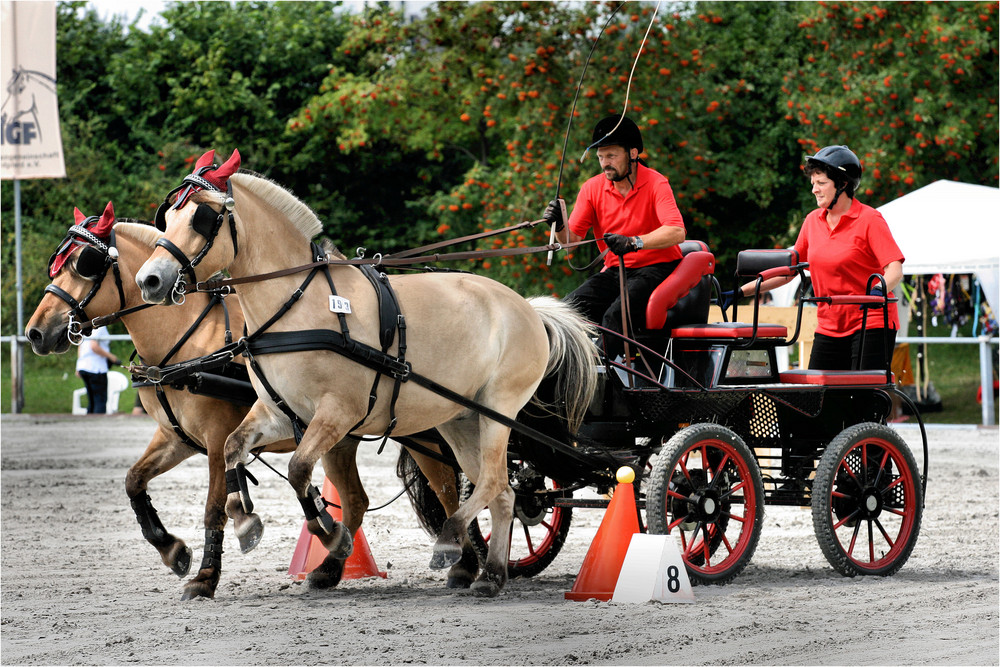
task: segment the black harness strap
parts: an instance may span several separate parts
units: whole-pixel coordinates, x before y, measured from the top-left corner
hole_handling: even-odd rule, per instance
[[[412,371],[410,363],[401,361],[376,349],[345,337],[337,331],[320,329],[289,332],[275,332],[262,334],[247,347],[255,354],[272,354],[322,349],[335,352],[367,367],[391,375],[401,382],[411,381],[449,400],[506,426],[519,433],[541,442],[582,462],[593,462],[593,453],[582,454],[576,448],[528,427],[496,411],[482,405],[426,377]]]
[[[321,267],[317,266],[312,269],[299,287],[273,316],[252,334],[246,335],[243,340],[244,348],[243,354],[247,359],[266,392],[279,409],[290,421],[293,428],[293,434],[297,445],[300,443],[306,429],[307,425],[284,400],[269,381],[255,357],[254,342],[264,335],[267,329],[287,313],[303,295],[305,291]],[[311,246],[314,257],[324,257],[325,253],[313,242]],[[346,331],[346,319],[340,314],[341,325]]]
[[[222,305],[226,324],[227,345],[231,344],[231,333],[229,329],[229,317],[224,298],[217,294],[213,294],[206,306],[188,329],[167,353],[158,365],[162,368],[183,346],[191,337],[216,305]],[[157,399],[167,418],[173,431],[184,444],[207,456],[207,448],[199,444],[184,431],[170,405],[169,400],[163,388],[161,383],[140,383],[133,381],[135,387],[153,385],[155,390]],[[184,389],[183,380],[179,386],[172,382],[173,388]],[[187,378],[196,374],[191,373]]]
[[[275,314],[252,334],[244,337],[246,348],[244,353],[268,394],[282,412],[291,421],[297,444],[301,441],[307,426],[268,381],[255,356],[262,354],[324,350],[332,350],[325,339],[326,334],[336,337],[336,348],[357,350],[356,360],[377,372],[370,391],[366,414],[349,430],[348,434],[359,428],[370,415],[377,401],[377,387],[383,374],[389,372],[396,380],[390,402],[390,422],[383,436],[383,447],[397,422],[395,407],[402,380],[400,375],[407,367],[405,363],[405,320],[400,311],[398,300],[386,277],[367,264],[359,267],[376,291],[379,313],[379,336],[382,351],[352,340],[345,312],[337,312],[341,331],[323,330],[284,332],[266,331],[296,304],[320,269],[324,272],[332,297],[338,294],[327,263],[313,268],[300,286]],[[387,353],[399,330],[399,357],[393,357]],[[325,253],[314,242],[311,246],[314,257],[325,257]],[[391,364],[384,363],[383,359],[392,359]],[[310,335],[319,332],[319,336]]]

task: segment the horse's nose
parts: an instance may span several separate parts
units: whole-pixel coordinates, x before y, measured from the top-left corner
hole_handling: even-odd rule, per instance
[[[35,345],[42,342],[43,338],[43,333],[36,327],[29,327],[26,331],[26,336],[31,344],[34,346]]]
[[[145,276],[137,277],[137,283],[142,291],[145,293],[154,293],[160,290],[162,283],[160,278],[154,273],[150,273]]]

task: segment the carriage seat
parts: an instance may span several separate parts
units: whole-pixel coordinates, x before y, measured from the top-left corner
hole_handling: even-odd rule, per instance
[[[759,294],[755,294],[755,303],[753,307],[753,316],[750,322],[737,321],[737,305],[734,301],[732,308],[732,321],[687,326],[676,329],[673,333],[675,338],[720,339],[733,340],[784,339],[788,338],[788,329],[785,325],[760,323],[758,319]],[[790,275],[803,268],[799,261],[798,253],[793,249],[755,249],[743,251],[738,254],[734,289],[738,289],[745,281],[756,280],[758,290],[761,283],[769,278]]]
[[[667,333],[679,326],[707,322],[711,298],[711,277],[714,272],[715,258],[703,241],[685,241],[679,245],[683,256],[681,261],[669,276],[654,289],[646,305],[646,329],[650,332]]]
[[[688,338],[733,339],[751,338],[755,336],[759,338],[784,338],[788,336],[787,326],[775,324],[757,324],[755,332],[755,323],[737,322],[718,322],[714,323],[676,328],[673,333],[675,337]]]
[[[821,370],[796,369],[782,372],[778,375],[782,384],[801,384],[835,386],[880,386],[888,384],[895,384],[895,374],[891,375],[888,383],[885,370],[843,370],[837,371]]]

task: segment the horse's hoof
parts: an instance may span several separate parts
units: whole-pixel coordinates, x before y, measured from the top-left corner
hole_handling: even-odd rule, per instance
[[[310,588],[319,590],[328,589],[337,586],[341,580],[344,569],[344,560],[328,556],[319,566],[307,575],[307,581]]]
[[[353,539],[349,532],[343,524],[340,524],[340,537],[337,542],[335,548],[331,549],[331,556],[340,559],[345,559],[353,553]]]
[[[199,598],[206,598],[210,599],[214,598],[215,589],[205,582],[193,581],[185,585],[181,600],[186,601]]]
[[[177,576],[183,578],[189,573],[192,560],[192,549],[180,542],[178,542],[182,547],[174,556],[171,563],[170,568]]]
[[[264,526],[259,516],[254,514],[249,516],[247,521],[246,521],[236,529],[236,534],[239,540],[241,552],[245,554],[253,550],[261,542]]]
[[[447,587],[454,589],[468,589],[476,578],[479,570],[479,562],[478,557],[474,548],[470,546],[466,546],[462,551],[462,559],[457,563],[451,567],[448,574]]]
[[[503,587],[506,582],[506,574],[484,571],[481,575],[471,586],[471,591],[478,597],[496,597]]]
[[[329,552],[330,556],[341,559],[345,559],[353,553],[353,539],[350,533],[342,522],[336,522],[332,532],[325,534],[316,534],[322,544]]]
[[[430,568],[435,570],[448,568],[460,561],[462,556],[462,551],[460,547],[456,545],[434,545],[432,556],[430,563]]]
[[[499,594],[501,587],[491,580],[480,579],[471,584],[471,592],[477,597],[486,597],[490,598],[495,597]]]

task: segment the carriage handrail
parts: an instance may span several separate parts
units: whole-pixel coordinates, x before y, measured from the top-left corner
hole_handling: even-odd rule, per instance
[[[771,278],[789,276],[796,274],[800,276],[809,266],[808,262],[800,262],[794,265],[773,267],[760,272],[755,279],[753,310],[753,331],[750,339],[737,347],[748,348],[756,342],[759,322],[760,295],[763,282]],[[777,345],[784,347],[793,345],[797,340],[801,331],[801,323],[803,302],[800,298],[796,321],[796,326],[792,336]],[[800,295],[804,284],[800,282]],[[734,320],[736,312],[736,306],[734,306]]]

